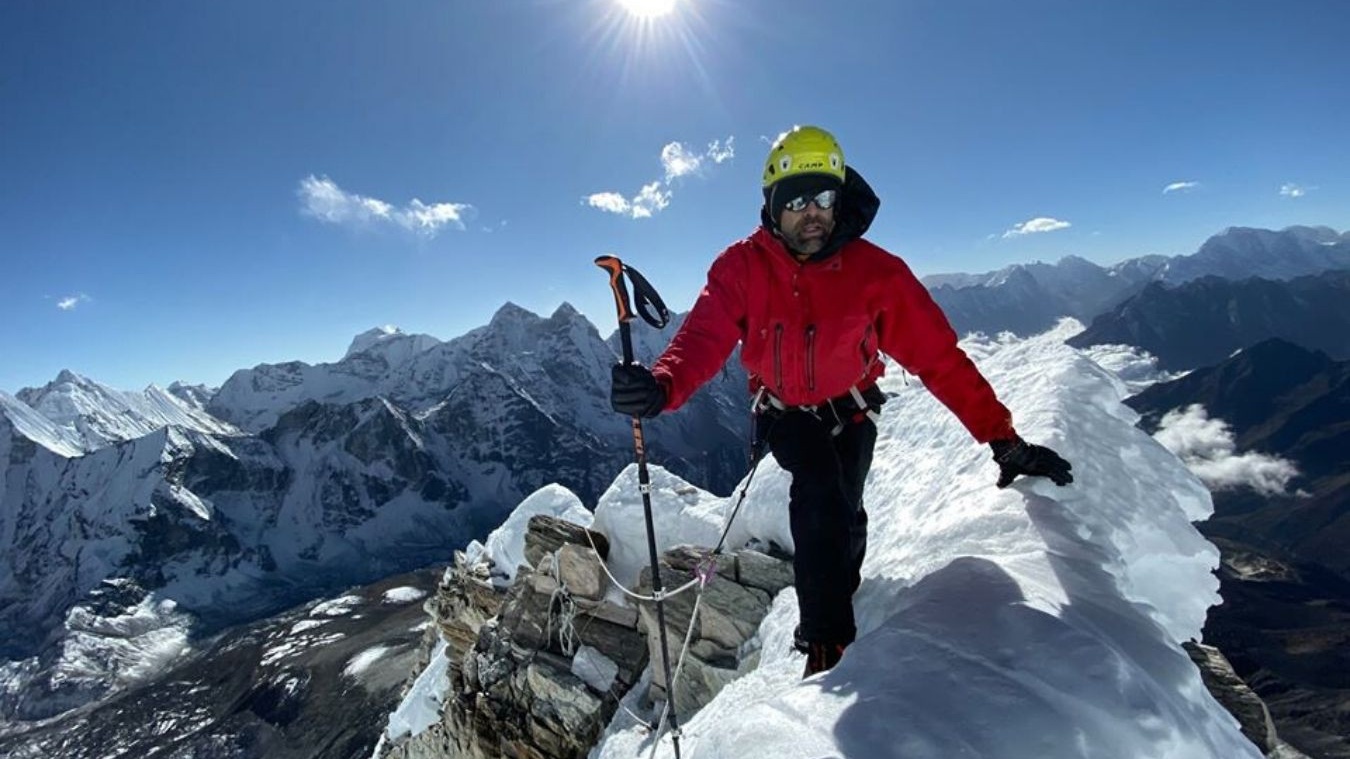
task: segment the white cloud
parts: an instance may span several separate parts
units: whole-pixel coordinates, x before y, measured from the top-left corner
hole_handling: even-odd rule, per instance
[[[326,177],[319,178],[312,175],[301,181],[297,192],[301,199],[303,213],[328,223],[361,227],[379,224],[389,224],[428,237],[433,237],[448,225],[460,230],[465,229],[465,219],[473,215],[474,209],[470,204],[444,203],[427,204],[415,198],[401,208],[379,199],[348,192]]]
[[[70,311],[76,309],[80,304],[88,302],[92,299],[84,293],[77,293],[59,299],[57,303],[57,308],[63,311]]]
[[[716,164],[720,164],[734,157],[734,136],[727,139],[724,145],[719,140],[715,140],[710,143],[706,152],[706,156]]]
[[[671,194],[669,190],[662,190],[663,184],[658,181],[645,185],[633,201],[633,218],[649,217],[654,213],[665,209],[670,203]]]
[[[585,200],[588,205],[610,213],[621,214],[629,214],[632,205],[621,195],[613,192],[603,192],[590,195]]]
[[[708,162],[718,165],[734,157],[734,137],[728,137],[726,141],[713,140],[702,153],[696,152],[681,142],[670,142],[661,149],[660,159],[664,172],[664,178],[646,184],[632,199],[613,191],[594,193],[583,198],[583,203],[603,211],[637,219],[650,217],[669,206],[673,193],[671,185],[674,180],[691,175],[700,176],[706,173]]]
[[[1255,452],[1235,455],[1235,444],[1230,427],[1220,419],[1210,419],[1202,405],[1194,404],[1168,413],[1163,417],[1159,430],[1154,436],[1162,445],[1175,454],[1211,489],[1219,490],[1249,487],[1262,494],[1273,495],[1285,493],[1290,480],[1298,474],[1296,467],[1288,460]]]
[[[1072,223],[1048,217],[1037,217],[1017,225],[1003,233],[1002,237],[1006,238],[1036,233],[1046,233],[1070,227]]]
[[[662,148],[661,161],[665,170],[665,179],[668,183],[672,179],[697,172],[702,164],[702,155],[691,153],[687,147],[678,142],[671,142]]]
[[[1303,197],[1309,190],[1317,188],[1306,188],[1293,183],[1286,183],[1280,187],[1279,194],[1284,197],[1297,198]]]
[[[1201,183],[1194,181],[1178,181],[1169,184],[1163,189],[1162,194],[1166,195],[1175,192],[1188,191],[1199,187]]]

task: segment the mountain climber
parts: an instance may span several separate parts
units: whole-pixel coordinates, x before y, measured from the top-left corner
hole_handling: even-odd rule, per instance
[[[739,340],[754,399],[756,451],[764,444],[791,478],[789,510],[800,613],[799,645],[807,654],[806,675],[833,668],[856,635],[852,598],[859,586],[866,541],[867,514],[863,506],[863,487],[873,457],[877,415],[886,399],[875,383],[884,371],[882,352],[897,361],[954,413],[977,441],[989,444],[1000,470],[997,487],[1007,487],[1018,475],[1043,476],[1062,486],[1072,482],[1071,465],[1050,449],[1023,441],[1014,429],[1011,414],[957,343],[956,333],[924,287],[900,258],[862,238],[878,210],[880,201],[828,131],[803,125],[781,135],[773,144],[763,167],[761,227],[723,251],[711,265],[705,286],[679,331],[650,370],[636,363],[614,366],[610,401],[617,412],[647,417],[678,408],[721,367]]]

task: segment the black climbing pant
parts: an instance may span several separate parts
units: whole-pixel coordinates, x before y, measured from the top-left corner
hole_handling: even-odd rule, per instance
[[[860,571],[866,548],[867,515],[863,505],[863,489],[872,460],[877,431],[873,422],[865,417],[852,419],[836,436],[831,434],[838,421],[826,412],[823,419],[804,410],[793,409],[759,417],[760,432],[779,465],[792,476],[789,507],[791,531],[795,545],[794,568],[803,639],[808,642],[849,645],[857,635],[851,600],[861,581]]]

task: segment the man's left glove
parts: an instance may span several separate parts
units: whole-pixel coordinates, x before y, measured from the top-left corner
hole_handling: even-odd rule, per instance
[[[1025,442],[1019,436],[1010,439],[992,441],[990,445],[995,461],[999,464],[1000,472],[997,487],[1004,488],[1011,484],[1018,475],[1035,476],[1043,476],[1052,480],[1056,485],[1063,486],[1074,481],[1071,473],[1072,465],[1049,448]]]
[[[663,410],[666,402],[666,393],[663,387],[655,378],[649,369],[639,364],[620,364],[614,365],[612,372],[611,406],[615,411],[632,416],[655,417]]]

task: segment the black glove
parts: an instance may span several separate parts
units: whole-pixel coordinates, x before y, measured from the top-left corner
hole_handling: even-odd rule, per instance
[[[1000,472],[997,487],[1006,488],[1019,475],[1049,477],[1056,485],[1063,486],[1073,482],[1070,463],[1048,448],[1026,442],[1019,437],[1009,439],[992,441],[990,445],[995,461],[999,464]]]
[[[649,369],[639,364],[620,364],[614,365],[612,372],[611,406],[615,411],[632,416],[655,417],[663,410],[666,402],[666,393],[663,387],[655,378]]]

